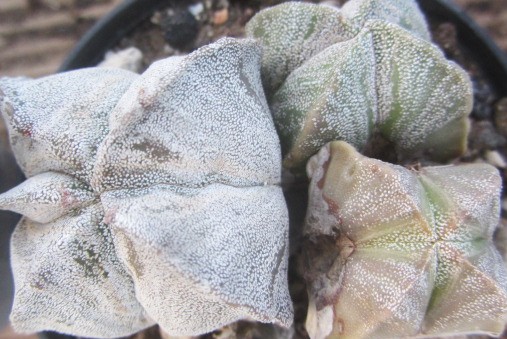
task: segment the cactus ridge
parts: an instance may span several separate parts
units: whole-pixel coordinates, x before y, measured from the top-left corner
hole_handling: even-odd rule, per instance
[[[371,150],[374,156],[378,156],[374,141],[379,136],[393,144],[397,159],[403,161],[424,156],[435,161],[444,162],[465,153],[469,125],[468,116],[472,108],[472,86],[467,74],[455,63],[447,60],[439,49],[429,41],[429,36],[423,16],[414,1],[385,1],[351,0],[341,10],[320,5],[290,3],[274,7],[258,13],[247,26],[248,35],[257,38],[263,45],[263,82],[270,94],[269,101],[276,127],[281,139],[285,168],[297,176],[304,176],[304,167],[309,158],[328,142],[342,139],[363,151]]]

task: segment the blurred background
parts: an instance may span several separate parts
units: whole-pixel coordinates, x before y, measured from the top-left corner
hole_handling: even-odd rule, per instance
[[[123,0],[0,0],[0,75],[7,75],[11,76],[22,75],[36,77],[54,73],[76,42],[91,25]],[[453,0],[461,7],[483,27],[488,31],[502,49],[507,52],[507,0]]]
[[[95,21],[103,16],[122,0],[0,0],[0,75],[16,76],[21,75],[36,77],[53,73],[57,70],[62,61],[78,40],[91,26]]]

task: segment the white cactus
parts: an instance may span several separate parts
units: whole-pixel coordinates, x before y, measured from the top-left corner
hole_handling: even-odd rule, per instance
[[[468,132],[468,115],[472,108],[472,89],[468,76],[459,66],[445,59],[442,53],[433,45],[417,38],[392,24],[379,21],[370,21],[354,39],[333,45],[315,56],[291,73],[272,100],[272,109],[275,122],[279,131],[285,156],[283,166],[294,171],[302,168],[310,156],[316,153],[322,145],[333,140],[345,140],[360,149],[364,149],[376,132],[393,143],[399,157],[406,158],[423,153],[431,158],[442,161],[462,154],[466,148],[466,139]]]
[[[371,142],[379,135],[392,143],[400,160],[423,155],[437,161],[444,161],[462,154],[466,148],[466,139],[469,127],[468,116],[472,108],[472,88],[467,74],[456,64],[447,60],[438,48],[429,42],[424,18],[413,1],[381,1],[351,0],[340,10],[325,6],[295,3],[283,4],[259,13],[249,24],[250,35],[259,39],[265,50],[263,61],[265,84],[270,95],[270,106],[281,140],[285,167],[297,176],[303,175],[306,161],[326,143],[335,140],[345,140],[361,150],[372,148]],[[273,25],[266,28],[261,24],[272,21]]]
[[[287,286],[288,234],[288,216],[280,186],[281,160],[279,142],[261,85],[260,74],[260,47],[252,40],[223,39],[185,57],[167,59],[156,63],[140,76],[124,71],[101,69],[81,70],[40,79],[1,79],[0,83],[3,93],[1,108],[18,161],[28,178],[26,182],[0,196],[0,208],[16,211],[25,215],[15,231],[12,241],[12,262],[15,275],[16,294],[11,319],[16,329],[23,332],[54,330],[83,336],[114,337],[128,335],[157,322],[168,333],[176,335],[194,335],[208,332],[234,321],[245,318],[288,326],[292,323],[292,308]]]
[[[376,19],[390,22],[406,29],[422,39],[430,40],[430,36],[424,16],[414,0],[350,0],[342,8],[298,2],[289,2],[268,8],[255,15],[246,25],[246,33],[248,37],[255,38],[261,42],[264,50],[261,73],[268,97],[272,95],[281,85],[290,73],[309,59],[333,44],[350,39],[357,35],[367,21]]]

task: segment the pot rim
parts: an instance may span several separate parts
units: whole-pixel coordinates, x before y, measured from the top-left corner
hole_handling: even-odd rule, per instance
[[[499,97],[507,96],[507,55],[493,40],[490,35],[471,18],[463,9],[459,7],[450,0],[417,0],[421,9],[427,17],[438,20],[452,23],[457,29],[457,39],[461,46],[472,58],[479,66],[486,76],[489,81],[491,81]]]
[[[60,72],[95,66],[102,60],[107,51],[119,43],[123,37],[127,35],[152,14],[156,10],[165,6],[169,6],[175,4],[174,0],[125,0],[114,8],[107,14],[96,22],[82,37],[67,56],[58,70]]]

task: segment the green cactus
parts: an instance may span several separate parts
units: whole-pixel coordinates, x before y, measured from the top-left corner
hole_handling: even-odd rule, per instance
[[[295,4],[280,6],[254,17],[248,30],[264,44],[265,54],[263,61],[265,73],[278,79],[275,91],[270,101],[272,112],[281,140],[284,157],[284,167],[299,176],[303,174],[306,161],[326,143],[335,140],[344,140],[363,150],[372,148],[370,143],[378,134],[393,144],[400,160],[424,155],[436,161],[444,161],[462,154],[465,150],[468,131],[468,116],[472,107],[472,89],[467,75],[460,67],[446,59],[437,47],[388,20],[405,23],[409,16],[395,19],[386,14],[368,15],[365,9],[375,2],[354,0],[346,4],[357,10],[356,16],[365,18],[360,24],[351,25],[350,34],[335,33],[328,27],[318,27],[322,32],[312,31],[305,22],[318,13],[322,16],[337,17],[330,14],[332,10],[324,6]],[[299,53],[281,61],[276,58],[285,58],[276,46],[283,46],[294,37],[310,30],[315,37],[305,41],[296,39],[295,51],[285,49],[289,53]],[[410,1],[388,1],[376,8],[386,7],[386,12],[401,13],[402,6],[410,6],[417,13],[417,6]],[[267,17],[283,23],[289,19],[286,31],[280,28],[267,29],[259,33],[257,27],[265,21]],[[414,15],[416,24],[412,25],[415,31],[423,35],[419,15]],[[346,14],[351,11],[343,9],[343,20],[347,23]],[[287,70],[279,76],[277,70]],[[295,67],[285,67],[286,63]],[[331,39],[328,35],[340,38]],[[325,33],[326,37],[319,40]]]
[[[0,110],[7,124],[15,155],[28,180],[0,196],[0,208],[18,212],[25,215],[13,233],[11,255],[16,290],[11,320],[16,330],[23,332],[50,330],[90,337],[117,337],[132,334],[156,323],[172,335],[193,335],[206,333],[237,320],[246,318],[289,327],[292,321],[292,310],[287,283],[288,239],[288,214],[280,185],[281,159],[279,142],[261,85],[260,72],[260,47],[255,41],[226,38],[184,57],[172,58],[155,63],[141,76],[126,71],[95,68],[80,70],[39,79],[0,79]]]
[[[311,178],[309,194],[310,200],[305,229],[310,246],[321,249],[308,250],[307,278],[309,283],[310,307],[307,326],[312,338],[384,338],[476,333],[499,335],[503,330],[507,317],[507,274],[503,260],[492,243],[492,235],[499,222],[499,198],[502,180],[493,166],[483,164],[431,167],[411,170],[362,156],[351,146],[340,140],[326,145],[308,162],[308,173]]]

